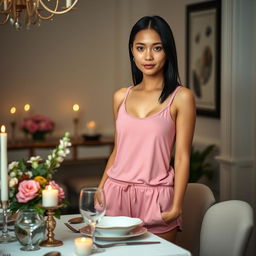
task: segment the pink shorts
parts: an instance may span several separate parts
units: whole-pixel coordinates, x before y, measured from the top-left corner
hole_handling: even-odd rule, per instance
[[[152,186],[141,184],[137,184],[124,182],[108,178],[104,186],[104,190],[106,195],[107,208],[106,215],[109,216],[123,216],[136,217],[142,219],[146,228],[151,232],[156,234],[163,233],[167,232],[176,228],[181,229],[181,217],[168,224],[164,222],[161,216],[161,212],[169,211],[171,207],[173,198],[173,187],[169,186]]]

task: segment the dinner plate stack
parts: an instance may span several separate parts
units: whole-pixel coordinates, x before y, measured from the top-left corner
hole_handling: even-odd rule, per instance
[[[131,238],[145,234],[148,230],[142,226],[143,222],[141,219],[137,218],[132,218],[124,216],[104,216],[101,220],[96,226],[96,229],[95,236],[97,239],[106,240],[124,240],[130,238]],[[80,232],[86,235],[90,235],[90,229],[89,231],[86,227],[81,229],[80,228]]]

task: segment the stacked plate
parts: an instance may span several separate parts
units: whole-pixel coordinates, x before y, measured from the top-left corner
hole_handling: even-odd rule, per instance
[[[116,216],[112,217],[110,216],[106,216],[101,219],[101,220],[99,224],[97,224],[96,229],[95,237],[99,239],[106,240],[122,240],[142,235],[146,233],[147,232],[146,228],[142,227],[143,222],[141,219],[137,218],[133,218],[122,216]],[[85,234],[88,235],[90,230],[86,229],[87,228],[82,228],[80,231]]]

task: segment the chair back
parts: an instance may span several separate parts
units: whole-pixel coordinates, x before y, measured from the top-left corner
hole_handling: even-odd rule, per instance
[[[177,239],[176,243],[180,246],[190,251],[193,256],[198,256],[199,254],[200,233],[203,217],[208,208],[215,203],[215,199],[213,194],[209,187],[203,184],[195,183],[189,183],[186,191],[183,204],[182,223],[183,231],[178,233]]]
[[[247,203],[243,201],[235,200],[231,200],[218,203],[209,208],[204,217],[200,237],[200,256],[218,256],[222,255],[229,256],[240,256],[244,255],[252,231],[253,225],[253,210],[251,206]]]

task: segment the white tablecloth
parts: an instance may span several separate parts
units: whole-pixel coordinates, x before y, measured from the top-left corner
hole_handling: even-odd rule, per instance
[[[160,244],[136,245],[123,246],[119,246],[108,248],[106,248],[104,252],[92,255],[107,256],[145,256],[191,256],[190,252],[171,243],[151,233],[147,232],[146,234],[133,240],[140,241],[160,241]],[[55,231],[55,239],[62,240],[64,244],[63,246],[55,247],[43,247],[39,250],[30,252],[25,252],[20,250],[21,245],[17,242],[14,242],[6,244],[0,244],[0,255],[8,253],[12,256],[41,256],[47,252],[53,251],[60,251],[62,256],[75,256],[74,249],[74,239],[81,236],[81,234],[74,233],[67,229],[63,223],[69,219],[76,216],[74,215],[63,215],[60,220],[56,220],[57,224]]]

